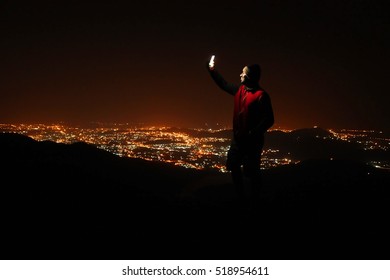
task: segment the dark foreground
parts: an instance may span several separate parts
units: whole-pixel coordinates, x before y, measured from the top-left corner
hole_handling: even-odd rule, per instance
[[[387,223],[390,212],[390,171],[376,169],[356,161],[307,160],[299,164],[264,171],[261,199],[254,205],[240,205],[236,203],[229,175],[208,171],[196,171],[133,159],[121,158],[83,143],[64,145],[48,142],[37,142],[27,137],[15,134],[0,134],[0,144],[2,181],[1,185],[2,239],[1,259],[389,259],[389,232]]]

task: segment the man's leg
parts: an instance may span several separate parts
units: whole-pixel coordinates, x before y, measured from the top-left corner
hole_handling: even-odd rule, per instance
[[[228,152],[226,165],[227,169],[231,172],[232,181],[234,185],[235,191],[237,198],[239,201],[243,201],[245,196],[244,189],[244,183],[243,176],[241,168],[242,160],[242,158],[238,149],[234,142],[232,142]]]
[[[262,186],[262,177],[261,170],[259,169],[252,174],[250,178],[251,182],[251,191],[253,195],[254,199],[258,200],[260,197],[260,193]]]
[[[261,153],[252,153],[254,154],[250,154],[245,158],[244,163],[244,175],[249,178],[250,182],[250,197],[251,205],[254,206],[258,206],[260,199],[260,194],[262,186],[262,179],[260,165],[260,157]]]
[[[244,184],[242,172],[240,166],[236,166],[231,169],[231,174],[233,183],[235,188],[236,194],[239,200],[243,200],[244,198]]]

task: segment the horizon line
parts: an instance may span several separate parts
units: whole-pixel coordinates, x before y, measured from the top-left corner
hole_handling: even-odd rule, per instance
[[[205,123],[203,125],[193,126],[195,125],[190,126],[188,125],[184,126],[168,124],[154,124],[139,122],[135,123],[125,122],[108,122],[94,121],[88,122],[78,123],[63,121],[59,121],[57,122],[0,122],[0,126],[12,125],[13,126],[21,125],[32,126],[36,125],[49,126],[60,126],[58,125],[73,127],[84,127],[89,125],[122,126],[134,126],[146,128],[150,128],[154,127],[159,128],[167,128],[190,129],[207,129],[216,130],[217,128],[220,130],[231,130],[233,126],[226,125],[222,125],[218,123],[213,124]],[[268,131],[288,130],[289,131],[304,129],[313,129],[336,130],[344,130],[376,132],[384,133],[383,132],[387,131],[383,129],[363,128],[333,128],[316,125],[312,126],[305,126],[293,128],[285,126],[278,126],[270,128]]]

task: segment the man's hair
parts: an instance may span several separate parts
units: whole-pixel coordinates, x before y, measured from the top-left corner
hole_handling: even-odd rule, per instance
[[[261,77],[261,68],[259,64],[252,64],[247,66],[248,70],[248,71],[247,75],[250,81],[255,82],[259,82]]]

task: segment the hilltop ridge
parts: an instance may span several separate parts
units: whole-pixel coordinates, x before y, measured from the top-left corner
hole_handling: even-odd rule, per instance
[[[386,249],[388,230],[384,221],[389,213],[387,206],[389,195],[389,171],[376,169],[359,161],[313,159],[264,171],[264,184],[261,201],[257,210],[235,204],[233,188],[228,175],[216,172],[195,170],[137,159],[122,158],[85,143],[59,144],[48,141],[39,142],[23,135],[2,133],[0,137],[0,167],[8,182],[0,188],[5,199],[1,206],[3,213],[8,213],[4,219],[5,239],[12,241],[2,251],[2,258],[111,259],[148,259],[181,258],[220,259],[229,258],[264,259],[383,258],[382,254],[373,249],[379,245]],[[358,248],[354,242],[355,238],[360,239]],[[240,244],[238,251],[232,250]]]

